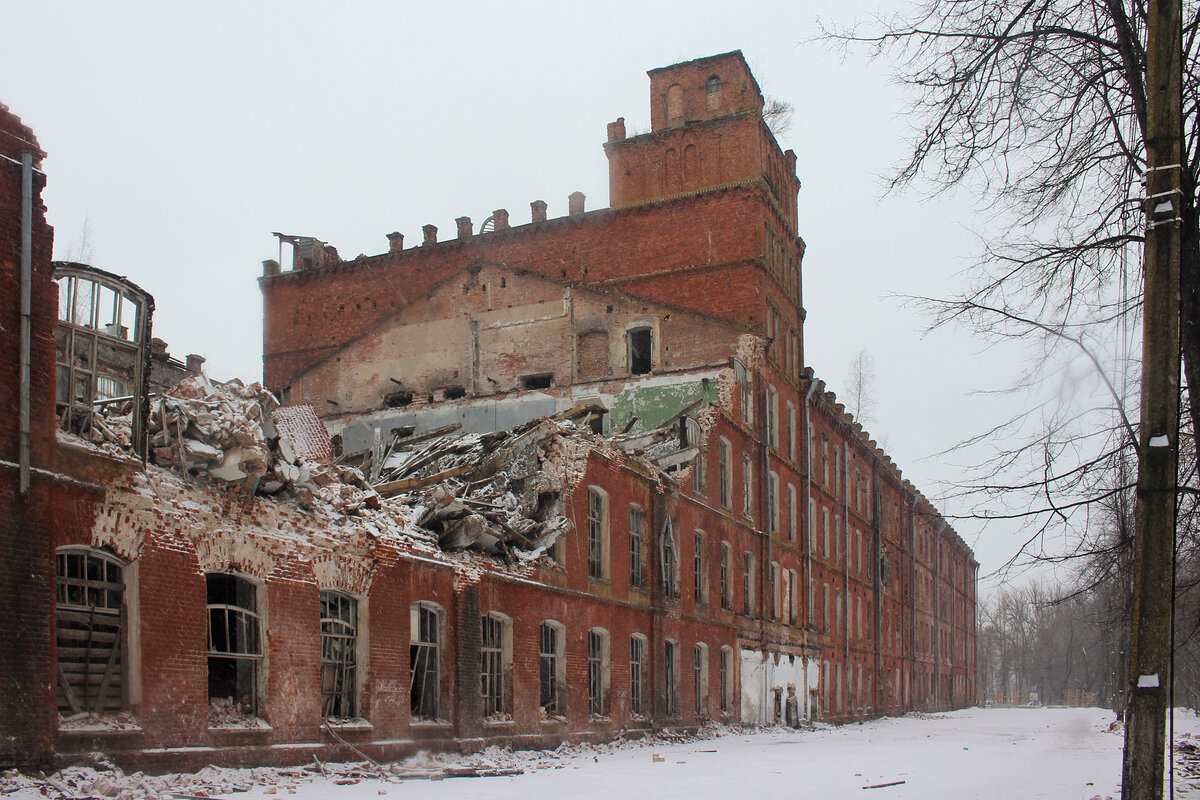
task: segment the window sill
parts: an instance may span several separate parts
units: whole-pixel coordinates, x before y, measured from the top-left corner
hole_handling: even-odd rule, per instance
[[[442,728],[449,729],[453,729],[453,724],[449,721],[441,719],[415,719],[410,722],[410,726],[416,728],[438,729]]]
[[[513,728],[516,724],[514,719],[485,719],[483,722],[485,728],[490,729]]]

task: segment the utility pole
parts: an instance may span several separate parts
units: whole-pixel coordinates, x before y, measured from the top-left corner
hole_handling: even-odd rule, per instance
[[[1123,770],[1123,800],[1160,800],[1163,796],[1164,759],[1173,581],[1180,375],[1179,340],[1180,259],[1181,251],[1180,187],[1182,156],[1181,80],[1182,0],[1150,0],[1147,19],[1146,137],[1147,160],[1145,211],[1147,220],[1144,250],[1144,320],[1132,616],[1128,678],[1129,686]]]

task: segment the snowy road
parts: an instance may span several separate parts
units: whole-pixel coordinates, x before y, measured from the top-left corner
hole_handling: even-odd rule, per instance
[[[947,798],[1054,798],[1061,800],[1119,797],[1122,734],[1106,732],[1113,713],[1096,709],[971,709],[959,712],[875,721],[859,725],[782,733],[737,734],[692,743],[629,748],[528,764],[532,769],[521,776],[384,783],[373,780],[341,787],[322,780],[289,788],[256,789],[241,797],[307,800],[377,800],[381,795],[430,800],[455,800],[521,798],[622,799],[656,791],[669,798],[732,798],[786,796],[879,800]],[[864,787],[904,782],[863,791]]]

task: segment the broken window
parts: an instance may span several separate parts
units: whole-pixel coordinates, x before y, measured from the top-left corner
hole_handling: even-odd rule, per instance
[[[750,454],[744,454],[743,457],[743,515],[748,518],[753,517],[753,463]]]
[[[606,577],[607,569],[607,497],[599,487],[591,486],[588,491],[588,516],[587,527],[588,559],[588,575],[592,578],[602,579]]]
[[[145,368],[148,352],[149,311],[153,304],[148,294],[122,278],[84,265],[56,263],[55,279],[59,287],[59,319],[55,330],[56,352],[56,410],[60,427],[94,442],[123,441],[127,436],[136,453],[145,454]]]
[[[697,716],[701,716],[706,713],[707,703],[708,670],[707,659],[707,645],[698,642],[693,648],[693,674],[694,710]]]
[[[635,375],[651,373],[652,368],[652,331],[650,327],[632,328],[628,333],[628,360],[630,373]]]
[[[357,601],[348,595],[333,591],[321,591],[320,595],[321,613],[321,693],[323,717],[352,718],[357,715],[357,664],[358,626]]]
[[[524,389],[542,389],[549,388],[552,384],[554,375],[550,372],[522,376],[520,380]]]
[[[788,484],[788,539],[793,542],[796,541],[798,524],[797,505],[797,491],[794,485]]]
[[[797,571],[793,569],[788,571],[790,578],[789,583],[790,591],[788,604],[789,612],[789,623],[793,625],[797,624],[798,620],[798,613],[800,588]]]
[[[720,603],[723,610],[731,610],[731,594],[730,577],[731,547],[728,542],[723,542],[721,549],[720,576]]]
[[[721,648],[720,655],[720,705],[722,713],[728,714],[731,710],[732,700],[732,650],[727,646]]]
[[[662,566],[662,579],[664,595],[669,598],[678,597],[678,553],[673,532],[673,520],[669,515],[665,517],[660,540],[660,562]]]
[[[744,614],[750,615],[753,608],[754,580],[754,566],[755,560],[754,556],[751,552],[747,551],[744,553],[743,574]]]
[[[227,573],[208,573],[206,577],[209,626],[208,663],[208,688],[210,700],[230,704],[235,712],[257,715],[258,703],[259,666],[262,660],[260,618],[257,612],[257,585],[239,575]]]
[[[629,516],[630,577],[630,586],[642,589],[645,585],[645,570],[643,550],[644,522],[644,511],[636,505],[631,505]]]
[[[696,531],[693,542],[693,566],[694,598],[695,602],[700,603],[704,602],[705,598],[704,542],[704,537],[702,533]]]
[[[664,683],[666,707],[665,711],[668,717],[676,716],[680,713],[679,694],[679,642],[669,639],[665,643],[664,674]]]
[[[588,645],[588,690],[589,712],[593,717],[604,717],[607,712],[607,699],[609,683],[609,638],[606,630],[599,628],[594,628],[588,631],[587,639]]]
[[[562,701],[565,676],[563,668],[563,651],[564,637],[562,627],[558,622],[546,621],[541,624],[539,632],[540,706],[544,716],[562,716],[565,712]]]
[[[56,553],[56,626],[58,682],[58,711],[65,715],[87,712],[97,714],[122,710],[125,706],[122,655],[124,629],[123,598],[123,563],[113,555],[84,548],[63,548]]]
[[[775,387],[769,385],[767,388],[767,405],[766,409],[767,417],[767,434],[768,444],[772,447],[778,448],[779,444],[778,427],[778,393]]]
[[[742,422],[749,425],[753,419],[751,396],[750,372],[740,360],[734,358],[733,363],[735,378],[740,388],[740,398]]]
[[[707,110],[719,110],[721,103],[721,96],[722,82],[719,76],[713,75],[706,80],[706,106]]]
[[[730,508],[732,504],[731,494],[732,478],[732,466],[731,445],[727,439],[721,438],[719,444],[720,497],[720,505],[725,508]]]
[[[705,494],[705,455],[703,450],[699,450],[692,463],[692,489],[698,494]],[[696,420],[689,418],[685,418],[685,441],[681,444],[685,447],[690,446],[701,447],[703,439],[703,430]]]
[[[630,640],[630,709],[632,714],[636,716],[645,716],[646,712],[645,674],[646,638],[640,634],[634,634]]]
[[[778,488],[779,480],[778,475],[772,470],[768,475],[767,490],[768,494],[767,498],[768,512],[768,534],[774,534],[778,532],[778,526],[779,510],[778,506],[779,496]]]
[[[439,715],[441,633],[440,628],[440,611],[437,607],[423,603],[414,603],[410,608],[410,708],[412,719],[436,720]]]
[[[480,659],[481,691],[483,702],[483,711],[485,718],[495,719],[504,717],[511,713],[506,677],[511,667],[511,629],[507,619],[496,613],[481,616],[481,636]]]

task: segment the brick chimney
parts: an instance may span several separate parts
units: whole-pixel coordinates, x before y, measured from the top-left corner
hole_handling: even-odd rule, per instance
[[[469,241],[473,236],[473,229],[471,219],[465,216],[456,219],[457,233],[459,241]]]
[[[569,215],[572,217],[582,216],[584,213],[586,196],[581,192],[577,191],[568,196]]]
[[[272,259],[262,260],[263,276],[273,276],[281,274],[281,267],[278,261]]]
[[[204,357],[197,354],[188,354],[186,357],[186,368],[189,373],[195,374],[199,374],[202,372],[203,366],[206,360]]]
[[[532,222],[534,223],[545,222],[547,218],[547,205],[544,201],[538,200],[531,203]]]
[[[403,250],[404,242],[404,234],[397,232],[393,232],[386,235],[389,242],[389,252],[395,253]]]
[[[621,117],[614,122],[607,124],[607,141],[611,142],[626,139],[625,119]]]
[[[505,209],[498,209],[493,212],[493,223],[495,231],[507,230],[510,226],[509,219],[509,212]]]
[[[427,224],[422,227],[423,234],[424,236],[423,245],[432,245],[437,243],[437,227],[431,224]]]

